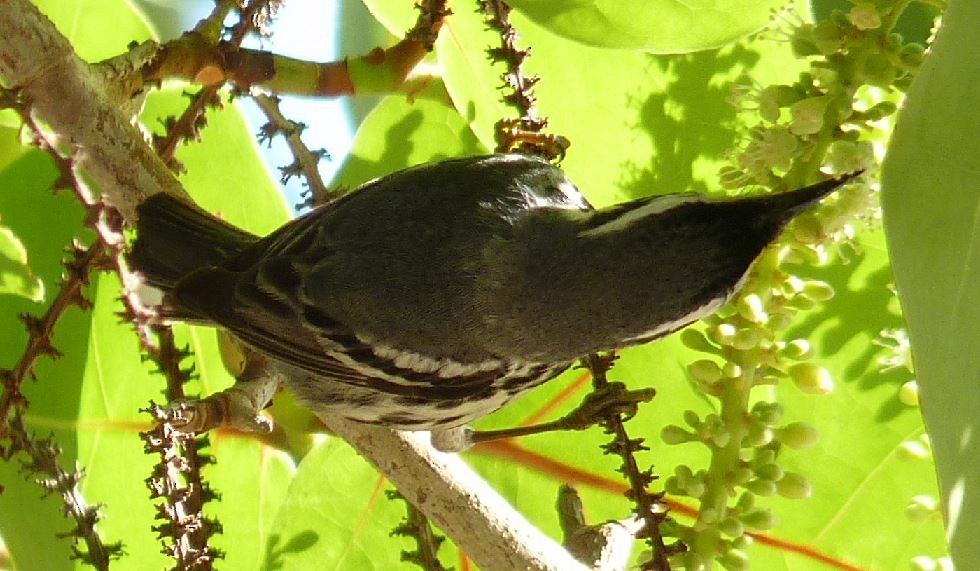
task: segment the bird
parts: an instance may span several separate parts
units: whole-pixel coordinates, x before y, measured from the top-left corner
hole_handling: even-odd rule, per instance
[[[669,334],[715,312],[736,293],[756,259],[788,223],[856,175],[827,180],[790,192],[724,199],[696,193],[651,196],[595,210],[560,168],[541,158],[517,153],[455,158],[419,165],[370,181],[342,197],[295,218],[263,238],[218,219],[187,200],[168,194],[154,194],[137,207],[136,237],[129,256],[131,266],[163,294],[159,312],[167,320],[218,326],[284,369],[289,389],[314,411],[399,430],[449,430],[483,417],[562,372],[584,355],[648,342]]]

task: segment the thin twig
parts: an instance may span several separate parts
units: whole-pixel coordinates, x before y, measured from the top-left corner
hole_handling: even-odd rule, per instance
[[[641,470],[635,458],[635,453],[649,449],[643,444],[644,438],[630,438],[624,424],[626,419],[619,413],[611,413],[600,422],[606,432],[613,436],[613,440],[604,446],[606,453],[620,456],[622,460],[620,471],[626,478],[630,488],[624,495],[634,503],[636,515],[645,523],[637,534],[637,538],[645,538],[653,551],[653,557],[641,568],[656,571],[670,571],[668,556],[684,548],[678,545],[666,546],[661,533],[661,526],[667,518],[668,506],[662,501],[663,493],[649,493],[648,488],[656,478],[651,468]],[[600,390],[609,385],[607,374],[616,357],[611,354],[606,355],[591,355],[582,360],[585,365],[592,372],[594,390]]]
[[[158,505],[156,519],[165,522],[153,528],[161,538],[170,538],[171,544],[164,543],[163,553],[176,560],[176,570],[210,570],[220,553],[207,543],[211,535],[220,531],[220,524],[203,516],[203,504],[214,498],[214,494],[200,479],[201,458],[198,452],[198,443],[193,435],[174,430],[170,408],[159,406],[152,402],[146,411],[157,421],[154,428],[141,434],[147,453],[157,453],[161,461],[155,465],[152,475],[146,480],[152,498],[164,498],[165,502]]]
[[[62,355],[53,345],[51,336],[55,326],[70,306],[76,306],[84,309],[89,307],[89,302],[83,297],[82,290],[87,285],[90,269],[101,265],[105,258],[105,249],[100,241],[86,248],[75,243],[72,252],[72,259],[65,262],[67,274],[57,294],[48,308],[40,318],[25,314],[20,316],[28,331],[28,343],[13,369],[0,371],[3,390],[0,396],[0,437],[6,436],[8,422],[14,409],[24,408],[29,404],[21,389],[25,380],[34,377],[34,367],[39,357],[44,356],[56,358]]]
[[[221,85],[217,84],[203,87],[196,94],[190,95],[191,101],[178,118],[168,117],[165,122],[166,134],[161,136],[153,135],[153,145],[156,152],[169,167],[176,172],[185,172],[184,166],[174,157],[179,143],[189,140],[201,141],[200,131],[207,123],[205,112],[208,107],[220,106],[220,99],[218,95]]]
[[[35,481],[48,493],[61,495],[65,515],[75,520],[75,528],[65,535],[73,538],[72,557],[82,560],[98,569],[108,569],[110,559],[121,556],[122,543],[105,544],[97,534],[96,524],[99,519],[98,506],[88,506],[77,485],[84,474],[79,467],[69,473],[60,467],[57,460],[62,450],[51,438],[37,439],[28,432],[21,413],[29,404],[21,389],[27,377],[34,378],[34,366],[41,355],[57,359],[62,354],[53,346],[52,335],[55,327],[71,305],[89,310],[91,302],[84,297],[83,291],[93,270],[106,268],[109,258],[106,241],[98,240],[88,248],[73,242],[69,258],[64,263],[67,272],[57,294],[41,318],[28,315],[19,316],[28,329],[28,342],[20,358],[12,370],[0,372],[3,388],[0,398],[0,437],[9,443],[6,449],[0,449],[0,456],[7,460],[18,452],[25,452],[30,459],[22,465],[25,472],[42,476]],[[9,90],[2,97],[33,132],[35,145],[51,156],[61,175],[54,185],[54,190],[67,186],[73,188],[81,181],[76,177],[72,158],[61,155],[43,134],[29,112],[29,103]],[[85,542],[85,551],[78,548],[78,541]]]
[[[89,506],[79,490],[78,483],[84,474],[80,468],[67,473],[59,465],[57,459],[61,451],[52,438],[38,439],[28,433],[21,414],[28,404],[20,389],[28,376],[33,377],[33,369],[37,359],[43,355],[57,358],[61,354],[52,344],[51,337],[54,327],[70,306],[88,308],[91,304],[82,296],[82,290],[88,283],[88,278],[91,270],[102,265],[105,258],[105,249],[100,241],[87,248],[75,244],[72,260],[66,262],[67,276],[51,305],[41,318],[26,315],[20,316],[28,328],[29,336],[28,344],[13,370],[2,371],[3,391],[0,397],[0,437],[8,444],[0,450],[0,457],[7,461],[18,452],[24,452],[31,459],[23,463],[23,472],[41,477],[35,481],[49,494],[57,493],[61,496],[64,514],[75,520],[75,527],[64,536],[71,536],[76,543],[72,548],[73,556],[99,569],[108,569],[109,560],[122,554],[122,543],[104,544],[98,534],[95,527],[99,519],[98,506]],[[78,540],[86,544],[84,552],[77,547]]]
[[[43,476],[36,481],[45,490],[46,494],[57,494],[61,496],[65,515],[72,518],[76,523],[74,529],[64,535],[74,538],[75,543],[72,547],[72,558],[80,560],[100,570],[107,570],[111,559],[116,559],[123,555],[123,547],[121,542],[109,544],[104,543],[97,533],[96,524],[100,518],[98,506],[88,506],[77,485],[84,475],[83,471],[78,468],[70,472],[63,470],[57,460],[61,450],[51,437],[44,439],[38,439],[28,434],[19,411],[10,421],[11,448],[8,453],[23,451],[30,457],[30,461],[23,464],[23,470],[30,474]],[[78,540],[85,542],[85,550],[78,549]]]
[[[319,162],[328,155],[326,149],[311,150],[302,139],[302,134],[306,127],[305,123],[290,120],[281,111],[278,97],[261,94],[256,94],[251,97],[268,118],[268,122],[260,128],[260,142],[269,140],[277,135],[283,136],[294,158],[294,162],[285,167],[280,167],[284,184],[293,176],[302,176],[305,180],[305,185],[309,194],[307,201],[310,206],[326,203],[340,196],[342,192],[328,189],[319,173]]]
[[[501,39],[500,47],[487,49],[492,61],[503,62],[507,70],[502,74],[504,92],[503,101],[516,110],[517,118],[501,118],[496,125],[497,152],[517,152],[545,157],[550,160],[561,160],[571,143],[565,137],[544,133],[549,121],[539,115],[533,90],[540,78],[524,74],[523,65],[530,53],[530,49],[520,49],[518,45],[519,35],[509,20],[510,6],[501,0],[478,0],[485,17],[488,27],[497,31]]]
[[[414,538],[416,545],[415,551],[402,551],[402,560],[413,563],[424,571],[447,571],[438,558],[438,551],[445,538],[436,534],[433,530],[427,517],[395,490],[390,490],[387,495],[392,500],[402,500],[406,507],[406,521],[395,529],[392,534]]]
[[[220,106],[219,92],[222,86],[222,81],[204,86],[197,94],[191,96],[191,103],[177,119],[169,118],[166,123],[166,134],[162,136],[154,136],[154,147],[157,153],[169,167],[178,172],[183,172],[183,167],[175,158],[176,147],[180,142],[189,140],[200,141],[200,129],[206,125],[205,111],[209,107]],[[246,35],[254,30],[267,35],[263,27],[277,10],[280,3],[279,0],[253,0],[240,10],[240,19],[229,29],[229,39],[223,42],[223,55],[233,54],[239,49]],[[213,44],[219,42],[220,36],[217,31],[230,10],[231,3],[222,0],[217,2],[211,14],[196,25],[195,30],[202,34],[202,40]]]

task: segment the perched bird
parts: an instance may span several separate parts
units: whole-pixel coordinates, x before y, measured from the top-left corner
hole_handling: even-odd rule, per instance
[[[789,221],[849,179],[829,180],[791,192],[719,201],[695,193],[649,197],[595,211],[560,169],[541,159],[519,155],[494,155],[456,159],[410,168],[367,183],[342,198],[299,217],[264,238],[242,231],[173,196],[158,194],[140,204],[131,264],[164,294],[161,313],[168,318],[217,325],[289,370],[290,388],[314,410],[358,421],[406,430],[449,429],[495,411],[516,396],[556,376],[582,355],[650,341],[668,334],[716,311],[734,294],[755,259]]]

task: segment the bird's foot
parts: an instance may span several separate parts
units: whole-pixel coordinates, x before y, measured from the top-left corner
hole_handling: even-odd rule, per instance
[[[636,414],[639,403],[651,401],[655,394],[655,390],[651,388],[628,390],[624,384],[619,382],[610,382],[589,394],[578,407],[565,416],[554,421],[533,425],[497,430],[475,431],[467,427],[460,427],[432,432],[432,445],[441,451],[456,452],[464,450],[477,443],[560,430],[583,430],[602,422],[612,414],[618,414],[630,418]]]
[[[228,427],[250,432],[271,433],[273,426],[272,421],[260,413],[267,403],[257,404],[250,392],[238,385],[202,399],[173,401],[169,406],[169,418],[171,426],[180,433],[202,433],[218,427]]]
[[[599,423],[613,414],[624,415],[627,419],[633,417],[637,412],[639,403],[648,402],[653,399],[656,393],[653,388],[647,388],[635,390],[628,390],[622,382],[610,382],[588,394],[578,407],[556,422],[561,423],[561,428],[569,430],[582,430]]]
[[[270,433],[273,428],[273,422],[267,417],[262,415],[261,411],[268,406],[279,387],[281,377],[272,373],[265,359],[257,358],[248,361],[239,375],[236,384],[231,387],[202,399],[194,400],[178,400],[170,404],[169,419],[172,426],[181,433],[200,433],[219,427],[228,427],[250,432]]]

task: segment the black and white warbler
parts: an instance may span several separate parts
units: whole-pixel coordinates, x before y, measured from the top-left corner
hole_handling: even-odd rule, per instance
[[[164,293],[162,314],[170,318],[220,326],[290,371],[291,389],[315,411],[404,430],[451,429],[494,411],[518,395],[556,376],[582,355],[650,341],[677,330],[717,310],[736,291],[754,260],[792,219],[849,179],[829,180],[791,192],[721,201],[696,194],[658,195],[595,211],[559,169],[540,159],[518,155],[497,155],[449,160],[407,169],[367,183],[340,199],[297,218],[263,239],[244,232],[175,197],[157,194],[140,205],[131,263]]]

